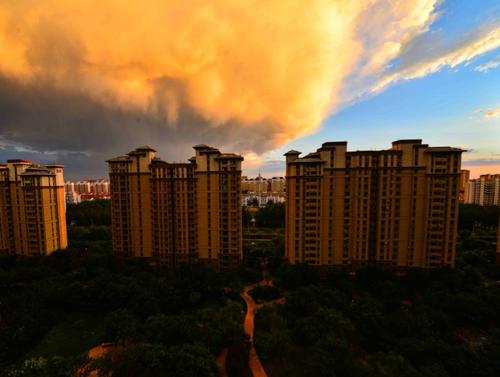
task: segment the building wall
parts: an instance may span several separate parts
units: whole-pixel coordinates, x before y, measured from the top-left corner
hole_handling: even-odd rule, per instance
[[[466,202],[466,200],[468,193],[468,184],[470,177],[470,171],[468,170],[462,169],[461,171],[460,178],[460,182],[459,201],[462,203]]]
[[[241,215],[241,165],[242,157],[232,154],[225,154],[215,149],[203,145],[195,146],[196,155],[187,164],[171,164],[156,158],[154,150],[148,147],[140,148],[124,156],[109,160],[110,183],[112,214],[113,247],[116,252],[126,255],[153,257],[163,265],[174,268],[179,264],[199,260],[218,268],[230,268],[240,264],[242,253]]]
[[[7,164],[0,167],[0,208],[1,212],[0,227],[0,252],[4,253],[22,255],[48,255],[56,250],[65,249],[67,245],[67,238],[65,214],[65,195],[64,190],[63,167],[59,165],[41,166],[26,160],[9,160]]]
[[[500,205],[500,174],[492,175],[489,174],[483,175],[476,179],[469,180],[467,184],[465,203],[471,204],[475,204],[483,206]]]
[[[243,193],[251,193],[255,195],[273,194],[274,195],[283,195],[285,191],[285,181],[284,177],[279,177],[265,178],[259,175],[258,177],[254,178],[243,177],[241,181],[241,189]]]
[[[151,165],[152,175],[151,181],[153,217],[152,221],[153,227],[153,256],[159,259],[161,264],[171,268],[183,263],[189,263],[197,259],[196,236],[196,228],[194,198],[195,191],[194,170],[192,164],[171,164],[161,161],[153,161]]]
[[[325,143],[318,151],[298,159],[299,152],[293,151],[287,153],[286,189],[287,193],[286,212],[286,254],[291,263],[303,262],[320,266],[349,266],[354,268],[372,263],[390,267],[434,267],[454,264],[460,170],[460,151],[452,148],[430,148],[419,140],[396,141],[390,150],[347,152],[347,142]]]
[[[499,221],[497,235],[496,252],[496,264],[499,265],[500,265],[500,218]]]

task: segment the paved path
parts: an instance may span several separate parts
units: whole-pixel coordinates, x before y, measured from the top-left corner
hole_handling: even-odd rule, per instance
[[[219,377],[228,377],[226,366],[227,355],[228,353],[228,348],[224,348],[219,354],[216,358],[216,363],[218,367],[219,371]]]
[[[99,374],[97,370],[89,370],[90,360],[94,360],[105,356],[109,353],[114,353],[117,349],[116,343],[103,343],[89,350],[87,354],[89,359],[89,363],[82,367],[77,370],[75,376],[85,375],[91,377],[97,377]],[[112,359],[113,361],[113,356]]]
[[[268,377],[264,369],[256,352],[254,345],[254,317],[255,311],[261,305],[257,305],[253,299],[247,292],[256,285],[251,285],[245,287],[241,295],[245,302],[247,307],[247,311],[244,324],[244,329],[246,334],[249,335],[250,342],[249,361],[249,367],[252,373],[253,377]]]

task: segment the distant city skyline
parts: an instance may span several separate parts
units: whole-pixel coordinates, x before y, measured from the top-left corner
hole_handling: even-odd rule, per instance
[[[387,149],[393,139],[420,138],[432,145],[447,145],[468,150],[463,156],[463,167],[471,170],[471,179],[487,173],[500,173],[500,4],[495,0],[470,1],[466,0],[338,1],[321,0],[307,5],[309,12],[304,12],[303,1],[265,2],[249,10],[244,3],[232,5],[223,1],[196,8],[177,0],[163,4],[150,0],[118,7],[105,0],[99,7],[67,0],[54,3],[9,2],[0,5],[0,55],[7,58],[0,60],[0,161],[21,157],[35,161],[64,163],[67,180],[106,177],[106,159],[142,143],[154,146],[166,160],[184,161],[193,145],[205,143],[244,154],[243,175],[271,177],[284,174],[285,165],[283,153],[290,149],[310,150],[326,141],[349,141],[350,150]]]

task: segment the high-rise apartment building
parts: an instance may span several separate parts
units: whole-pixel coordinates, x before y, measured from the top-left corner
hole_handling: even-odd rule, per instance
[[[112,211],[112,224],[113,250],[123,255],[149,257],[170,268],[175,268],[178,264],[201,260],[216,268],[232,268],[240,263],[242,255],[241,190],[241,156],[230,153],[222,153],[218,150],[204,145],[196,145],[195,154],[187,163],[168,163],[156,157],[156,151],[148,146],[138,148],[126,155],[108,160],[109,168]]]
[[[466,202],[466,200],[468,192],[468,184],[470,177],[470,171],[465,169],[462,169],[460,173],[460,182],[459,197],[459,201],[462,203]]]
[[[495,205],[500,206],[500,174],[485,174],[487,175],[482,175],[478,178],[469,180],[467,185],[465,203],[472,204],[477,204],[483,206],[488,206]]]
[[[59,165],[52,165],[42,166],[27,160],[7,160],[7,164],[0,164],[0,253],[28,256],[33,255],[48,255],[57,250],[66,248],[67,244],[63,166]]]
[[[397,268],[454,266],[458,215],[458,197],[462,149],[447,147],[430,147],[419,140],[400,140],[392,143],[392,148],[378,151],[347,151],[347,142],[326,142],[315,152],[299,158],[300,152],[291,150],[286,155],[286,256],[291,263],[301,262],[324,267],[344,266],[350,268],[372,264]]]
[[[500,265],[500,218],[499,221],[497,233],[496,254],[496,264]]]

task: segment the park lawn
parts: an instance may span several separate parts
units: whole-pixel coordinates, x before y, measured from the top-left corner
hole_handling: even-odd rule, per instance
[[[79,313],[75,313],[70,315],[50,330],[38,345],[28,354],[26,358],[39,357],[43,357],[62,356],[66,357],[71,356],[76,356],[80,354],[85,353],[91,348],[104,342],[104,327],[101,317]]]

